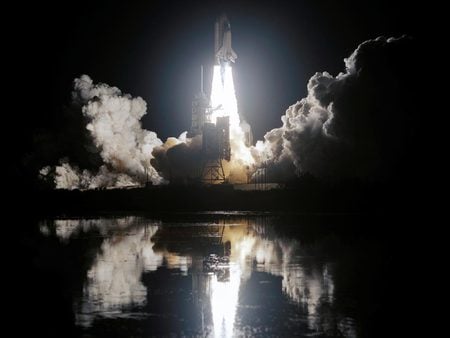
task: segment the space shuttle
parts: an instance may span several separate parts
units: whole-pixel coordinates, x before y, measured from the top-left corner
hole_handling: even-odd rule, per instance
[[[217,20],[215,24],[215,61],[217,65],[222,65],[229,62],[233,62],[234,63],[237,58],[237,54],[233,50],[231,46],[231,26],[229,21],[226,15],[222,14]]]

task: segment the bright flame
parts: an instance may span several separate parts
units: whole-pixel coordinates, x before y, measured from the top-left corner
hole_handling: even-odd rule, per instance
[[[231,66],[228,63],[223,65],[214,65],[212,88],[210,101],[213,111],[211,115],[211,122],[216,123],[217,117],[229,116],[230,120],[231,165],[230,170],[241,170],[246,166],[250,166],[254,164],[254,160],[250,152],[250,148],[245,145],[245,134],[240,125],[240,120],[235,92],[232,70]]]
[[[218,65],[214,66],[213,80],[211,96],[211,103],[213,110],[211,118],[211,123],[216,123],[217,117],[228,116],[230,117],[230,129],[239,128],[240,120],[238,113],[237,102],[235,92],[231,66],[227,64],[223,66]]]

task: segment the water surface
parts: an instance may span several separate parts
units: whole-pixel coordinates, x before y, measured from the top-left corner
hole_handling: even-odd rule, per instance
[[[194,214],[155,218],[134,216],[82,219],[40,219],[35,264],[40,276],[45,276],[43,290],[52,293],[39,299],[48,299],[51,307],[56,306],[60,322],[54,330],[62,328],[69,334],[84,337],[136,337],[159,336],[219,337],[253,336],[356,337],[368,336],[375,324],[370,317],[379,307],[375,283],[379,277],[380,259],[386,249],[378,239],[359,233],[359,223],[344,216],[331,216],[321,220],[271,215],[217,213],[213,214]]]

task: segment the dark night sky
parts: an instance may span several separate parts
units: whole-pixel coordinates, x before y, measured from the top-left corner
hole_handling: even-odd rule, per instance
[[[144,127],[157,132],[160,137],[175,136],[189,128],[191,99],[199,87],[199,65],[206,65],[206,89],[210,81],[213,49],[213,27],[216,16],[225,11],[231,20],[233,36],[233,47],[239,57],[234,68],[235,81],[241,114],[251,123],[256,137],[261,138],[267,130],[281,125],[280,118],[288,106],[305,96],[307,80],[317,71],[327,71],[334,75],[344,70],[343,58],[348,56],[363,40],[382,36],[417,35],[417,8],[411,2],[335,0],[281,2],[258,1],[253,3],[235,1],[227,2],[129,1],[89,1],[81,0],[55,5],[41,3],[30,5],[23,3],[13,13],[22,29],[11,38],[12,62],[8,69],[21,107],[13,118],[24,126],[23,151],[29,146],[36,131],[57,128],[55,116],[61,112],[61,107],[69,102],[72,80],[82,74],[88,74],[97,82],[102,82],[119,87],[124,92],[143,97],[148,103],[148,114],[144,119]]]
[[[37,177],[35,168],[29,169],[26,158],[36,151],[36,138],[61,128],[58,117],[69,102],[73,79],[83,74],[89,75],[94,81],[116,86],[126,93],[143,97],[148,104],[148,113],[143,122],[145,128],[155,131],[161,139],[177,135],[190,128],[191,100],[199,88],[199,68],[202,63],[210,70],[213,60],[213,24],[218,15],[225,11],[231,21],[234,49],[238,55],[234,73],[240,112],[251,124],[256,138],[260,139],[266,131],[281,125],[280,118],[288,107],[306,95],[307,80],[317,71],[329,71],[333,76],[344,70],[344,58],[349,56],[361,42],[381,35],[398,37],[405,34],[420,38],[426,25],[422,7],[432,5],[412,0],[352,0],[240,1],[106,0],[23,1],[5,5],[2,38],[2,80],[9,93],[3,95],[3,135],[7,140],[4,144],[3,160],[7,162],[6,186],[15,192],[21,184],[25,192]],[[417,220],[416,214],[425,207],[412,205],[397,223],[396,218],[382,221],[392,223],[388,238],[396,231],[397,257],[389,256],[389,270],[398,269],[399,278],[388,280],[393,299],[408,299],[412,305],[398,301],[400,314],[406,310],[419,308],[415,294],[425,283],[417,285],[403,278],[416,269],[417,259],[410,259],[410,254],[420,249],[420,266],[426,266],[437,259],[424,260],[425,245],[435,245],[436,239],[408,238],[412,232],[418,237],[428,232],[431,218],[424,222],[417,232],[410,230]],[[21,211],[6,228],[17,228],[33,207],[35,200],[24,193],[4,196],[14,204],[22,207]],[[37,253],[29,240],[16,240],[10,235],[12,245],[26,244],[26,250],[14,248],[14,257]],[[22,267],[33,266],[27,258],[15,264],[23,275],[27,288],[34,292],[36,288],[29,288],[30,270]],[[418,74],[432,75],[436,68],[439,79],[442,67],[424,62],[424,66],[418,65]],[[426,154],[418,152],[418,158],[434,171],[436,157],[430,155],[433,147],[429,147]],[[425,130],[420,141],[427,140],[429,133],[434,133],[435,118],[424,119]],[[418,317],[416,312],[403,323],[396,325],[399,330],[411,326],[410,318]],[[417,88],[438,86],[417,80]],[[211,73],[206,71],[207,91]],[[13,294],[27,295],[22,288]],[[388,193],[388,198],[394,200],[398,195]],[[431,203],[433,195],[423,194]],[[23,302],[17,302],[21,307],[17,310],[23,311]],[[440,233],[430,227],[429,233]],[[417,190],[416,181],[410,186]],[[430,176],[423,175],[425,183]],[[418,101],[430,102],[426,98]],[[399,320],[396,312],[395,323]],[[436,213],[434,204],[432,215]]]

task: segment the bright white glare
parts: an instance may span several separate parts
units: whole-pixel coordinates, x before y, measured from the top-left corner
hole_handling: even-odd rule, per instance
[[[319,307],[325,302],[332,304],[334,300],[334,282],[326,264],[322,270],[318,269],[309,269],[298,262],[294,252],[300,244],[295,240],[281,238],[272,240],[264,238],[255,232],[244,231],[245,227],[226,227],[224,234],[224,242],[230,241],[232,245],[230,261],[233,262],[239,266],[239,272],[243,283],[250,278],[251,274],[254,269],[253,263],[257,262],[257,270],[269,273],[273,275],[282,277],[282,291],[286,295],[294,302],[301,305],[303,309],[307,309],[307,317],[308,325],[312,330],[319,325],[318,320]]]
[[[233,334],[235,318],[241,277],[239,266],[233,264],[230,268],[230,277],[229,281],[223,282],[217,280],[217,275],[213,276],[211,284],[211,307],[214,329],[214,337],[232,337]]]
[[[242,165],[246,166],[254,164],[254,160],[250,152],[250,148],[245,145],[245,135],[240,125],[240,119],[234,85],[232,70],[231,66],[228,64],[214,66],[212,88],[210,102],[213,110],[211,114],[211,123],[216,123],[218,117],[229,116],[230,122],[230,141],[232,158],[231,160],[234,165]]]
[[[105,237],[100,250],[88,272],[86,282],[83,288],[83,296],[77,307],[76,324],[88,327],[98,315],[119,316],[129,310],[128,305],[144,305],[147,300],[147,286],[142,283],[142,274],[146,271],[154,271],[164,264],[170,269],[179,269],[185,276],[194,268],[192,255],[183,256],[165,251],[156,253],[152,239],[160,227],[158,223],[146,223],[144,227],[136,227],[141,221],[137,218],[131,217],[113,220],[55,220],[55,232],[61,241],[68,241],[77,233],[96,229]],[[328,265],[320,266],[312,266],[299,260],[297,249],[300,245],[295,239],[279,238],[269,239],[248,225],[242,224],[238,226],[226,226],[223,233],[223,242],[231,242],[230,269],[229,280],[219,281],[216,274],[207,276],[211,284],[204,291],[210,302],[214,337],[233,337],[240,329],[236,319],[240,284],[248,281],[255,267],[259,271],[282,277],[282,291],[292,301],[306,309],[308,327],[313,330],[318,329],[323,325],[322,320],[327,317],[320,313],[320,308],[324,303],[333,304],[335,287],[332,274]],[[338,324],[349,337],[356,336],[353,331],[354,324],[351,318],[345,318]],[[50,226],[41,222],[41,227]]]
[[[213,112],[211,116],[211,122],[216,124],[217,117],[228,116],[230,117],[230,129],[240,128],[240,119],[238,113],[237,102],[234,88],[234,84],[231,66],[227,64],[223,66],[215,65],[214,68],[212,89],[211,96],[211,105],[213,109]]]

